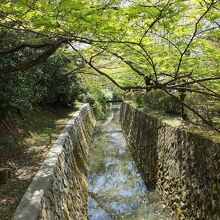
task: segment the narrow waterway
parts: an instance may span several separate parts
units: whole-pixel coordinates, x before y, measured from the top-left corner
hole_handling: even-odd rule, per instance
[[[126,145],[126,142],[122,132],[119,120],[119,115],[120,105],[114,105],[105,121],[98,121],[94,137],[94,140],[89,155],[89,199],[88,204],[89,220],[109,220],[114,219],[137,220],[170,220],[168,219],[174,220],[171,210],[166,206],[156,192],[152,192],[148,191],[138,172]]]

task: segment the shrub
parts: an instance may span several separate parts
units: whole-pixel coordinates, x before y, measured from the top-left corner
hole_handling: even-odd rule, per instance
[[[38,89],[36,88],[34,79],[33,75],[29,75],[29,76],[19,73],[15,75],[1,75],[0,78],[0,110],[2,117],[8,113],[10,111],[14,111],[19,112],[26,109],[31,109],[34,104],[40,100],[40,95]]]
[[[13,111],[20,113],[24,110],[28,110],[32,109],[36,105],[61,105],[68,106],[72,105],[79,94],[83,92],[82,83],[79,78],[75,75],[71,75],[65,74],[69,71],[68,68],[68,64],[73,61],[68,58],[61,53],[57,53],[50,57],[47,62],[36,67],[31,69],[30,71],[22,72],[17,72],[13,74],[0,76],[0,114],[1,118],[5,117],[8,112]]]
[[[166,93],[162,90],[151,90],[144,95],[144,101],[145,105],[151,108],[158,110],[163,111],[168,114],[175,114],[177,115],[181,113],[181,103],[180,103],[174,98]]]
[[[185,100],[186,104],[187,104],[195,110],[207,120],[212,123],[214,119],[214,117],[219,117],[220,115],[220,104],[218,100],[214,98],[210,97],[208,97],[205,95],[201,94],[189,93],[186,98]],[[204,124],[204,122],[197,116],[187,109],[185,109],[186,112],[188,117],[190,120],[191,121],[197,124]]]
[[[59,105],[68,106],[72,105],[79,95],[79,94],[83,92],[83,90],[80,85],[79,82],[80,80],[75,76],[71,75],[66,77],[62,77],[62,75],[57,74],[42,87],[44,91],[44,93],[41,102],[42,104]]]

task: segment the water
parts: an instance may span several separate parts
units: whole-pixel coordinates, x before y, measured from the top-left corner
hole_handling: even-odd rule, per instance
[[[166,206],[156,192],[149,192],[139,174],[126,145],[126,142],[121,129],[119,119],[119,105],[116,105],[111,108],[110,114],[105,121],[98,121],[97,127],[95,132],[93,144],[90,150],[89,163],[89,198],[88,202],[89,212],[89,220],[110,220],[114,219],[135,220],[161,220],[176,219],[172,214],[171,210]]]

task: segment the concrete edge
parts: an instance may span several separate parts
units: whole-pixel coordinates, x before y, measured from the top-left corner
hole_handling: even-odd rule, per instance
[[[54,169],[58,161],[59,155],[62,153],[65,140],[67,138],[69,129],[75,124],[76,120],[80,117],[82,113],[85,109],[90,108],[90,105],[87,103],[82,105],[78,111],[74,113],[73,117],[69,120],[67,124],[58,137],[54,142],[46,157],[38,171],[27,189],[15,211],[13,219],[18,220],[20,219],[25,220],[32,220],[32,219],[36,220],[37,216],[38,218],[40,214],[41,201],[45,191],[51,184],[52,177],[54,173]]]

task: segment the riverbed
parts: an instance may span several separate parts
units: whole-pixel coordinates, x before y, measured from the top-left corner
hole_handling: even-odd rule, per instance
[[[148,190],[138,172],[134,162],[126,145],[126,142],[122,132],[119,120],[120,105],[113,105],[110,110],[108,115],[105,120],[98,121],[94,135],[93,143],[92,143],[89,154],[89,191],[88,210],[89,220],[113,220],[117,219],[132,220],[176,220],[171,210],[164,202],[157,192]]]

